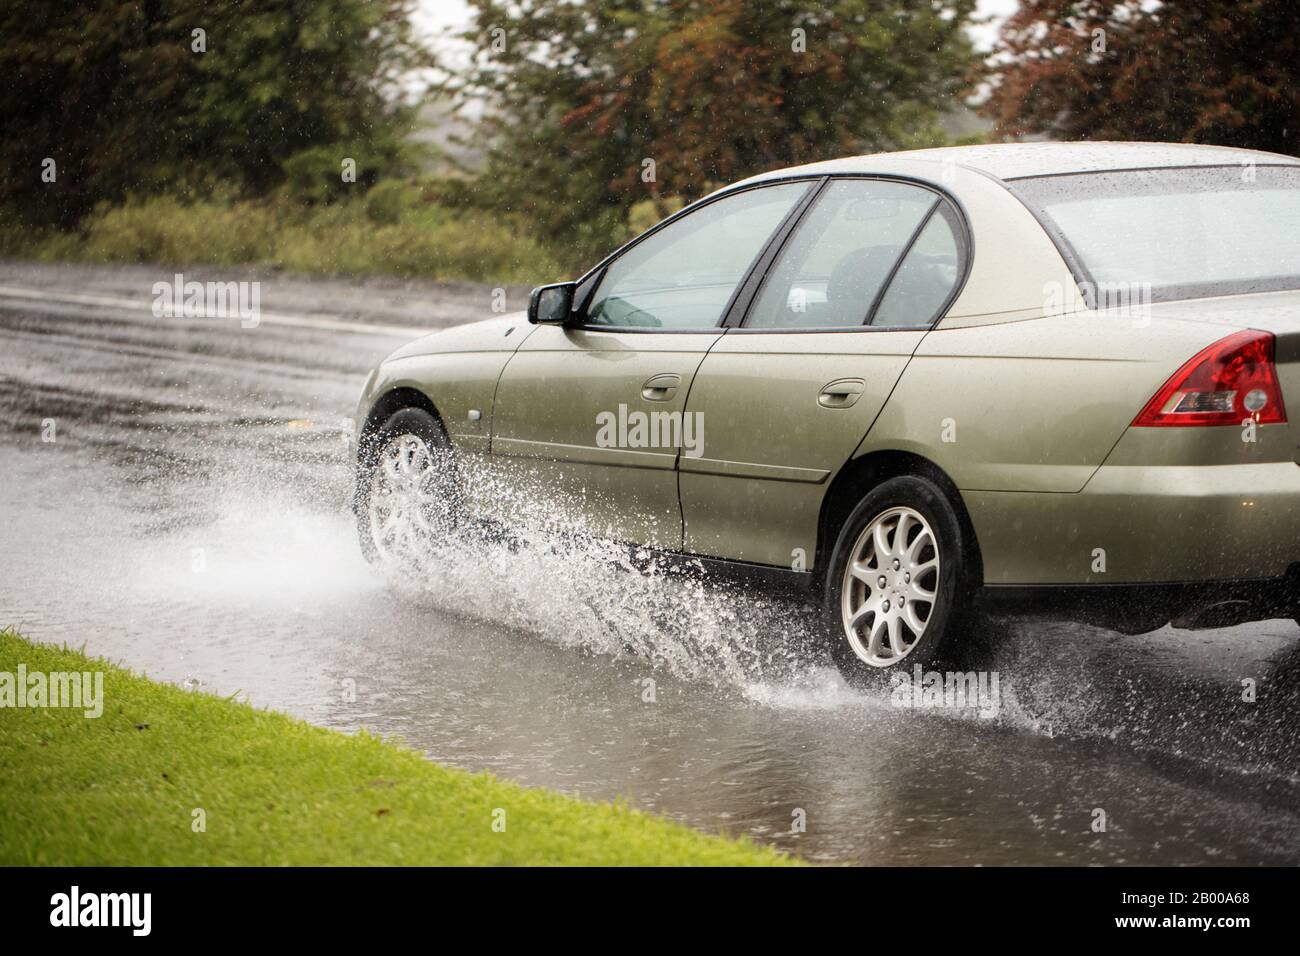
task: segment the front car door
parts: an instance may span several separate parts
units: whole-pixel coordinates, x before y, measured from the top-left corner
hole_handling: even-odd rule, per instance
[[[955,294],[968,259],[965,226],[953,204],[928,188],[890,180],[845,178],[828,181],[769,265],[739,328],[732,328],[709,352],[696,375],[687,410],[704,418],[708,435],[704,456],[680,459],[680,495],[684,518],[684,550],[693,553],[800,570],[813,567],[820,509],[832,476],[845,464],[872,425],[917,346]]]
[[[535,326],[503,371],[495,398],[491,454],[495,467],[495,509],[511,522],[567,524],[603,537],[677,550],[682,546],[682,523],[678,499],[676,464],[680,448],[690,452],[705,438],[683,414],[696,371],[708,350],[723,334],[722,321],[736,292],[773,235],[813,186],[804,180],[746,189],[695,206],[638,239],[583,282],[572,323]]]

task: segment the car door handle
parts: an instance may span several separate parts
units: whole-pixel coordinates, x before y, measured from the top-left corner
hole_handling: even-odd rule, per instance
[[[818,404],[827,408],[846,408],[854,405],[865,389],[865,381],[861,379],[841,379],[829,383],[823,387],[818,397]]]
[[[643,385],[641,394],[646,401],[667,401],[672,398],[680,384],[681,380],[680,375],[673,373],[663,373],[650,377]]]

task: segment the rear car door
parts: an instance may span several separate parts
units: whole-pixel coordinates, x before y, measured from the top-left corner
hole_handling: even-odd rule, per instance
[[[713,346],[696,375],[687,410],[702,417],[708,436],[701,456],[682,455],[679,467],[685,550],[692,553],[797,569],[812,566],[821,504],[833,475],[844,465],[873,423],[918,344],[955,295],[967,263],[967,231],[955,207],[935,192],[914,184],[878,179],[833,179],[827,183],[779,250],[773,250],[742,321]]]
[[[682,526],[675,469],[679,448],[697,443],[697,436],[683,413],[696,371],[708,350],[723,334],[722,320],[730,302],[769,241],[813,185],[805,180],[742,190],[703,203],[647,233],[582,284],[592,290],[570,324],[535,327],[504,369],[495,398],[491,452],[498,475],[497,510],[510,520],[527,523],[531,517],[575,525],[600,536],[675,550],[682,546]],[[542,515],[526,514],[540,500]]]

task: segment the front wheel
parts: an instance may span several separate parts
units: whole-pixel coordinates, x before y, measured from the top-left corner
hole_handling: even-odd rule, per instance
[[[427,557],[458,523],[459,499],[450,444],[437,418],[422,409],[408,408],[394,413],[367,443],[358,462],[356,510],[359,537],[363,553],[370,561],[407,570],[418,565],[421,559]]]
[[[966,537],[951,501],[934,482],[919,476],[901,476],[885,481],[865,495],[842,526],[828,566],[823,614],[833,656],[844,678],[855,687],[874,684],[881,675],[904,665],[926,667],[937,661],[957,622],[966,615],[971,581]]]

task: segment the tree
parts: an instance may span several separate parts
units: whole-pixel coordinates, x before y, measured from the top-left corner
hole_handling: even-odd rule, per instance
[[[480,187],[488,199],[538,218],[553,230],[577,235],[591,223],[621,216],[634,202],[659,195],[693,198],[724,182],[774,167],[869,151],[942,143],[938,119],[965,87],[972,58],[964,29],[975,0],[827,0],[819,4],[793,0],[471,0],[475,22],[465,36],[476,48],[472,71],[451,86],[461,97],[487,100],[489,156]]]
[[[0,158],[5,170],[0,199],[40,221],[72,225],[99,201],[118,201],[128,194],[185,189],[218,180],[255,195],[281,182],[286,161],[303,150],[335,145],[340,161],[350,155],[364,169],[374,153],[392,157],[407,115],[393,93],[402,77],[425,60],[410,38],[409,0],[267,0],[257,3],[223,0],[7,0],[0,15],[0,115],[5,123]],[[42,179],[52,159],[55,182]]]
[[[1139,0],[1023,0],[1019,10],[1003,24],[992,94],[985,108],[1004,135],[1042,134],[1062,140],[1098,139],[1202,142],[1297,154],[1300,125],[1300,9],[1293,0],[1167,0],[1162,4]]]

